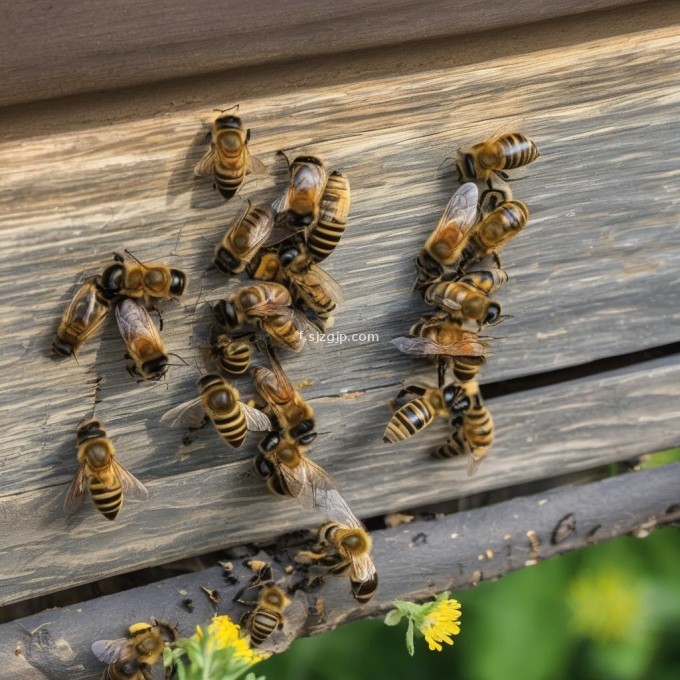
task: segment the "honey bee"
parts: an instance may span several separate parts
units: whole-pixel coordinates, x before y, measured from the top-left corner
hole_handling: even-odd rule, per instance
[[[167,371],[168,365],[168,358],[165,348],[158,331],[145,308],[131,298],[125,298],[116,304],[116,316],[117,324],[127,350],[125,357],[128,361],[127,366],[128,373],[140,381],[161,379]]]
[[[469,239],[472,230],[477,221],[477,210],[478,190],[476,185],[472,183],[465,183],[457,190],[449,202],[433,233],[429,237],[415,261],[418,277],[417,286],[422,287],[427,285],[442,275],[446,268],[454,267],[458,262]]]
[[[314,156],[298,156],[289,165],[290,178],[284,205],[284,211],[287,216],[287,224],[295,228],[304,228],[311,229],[317,223],[320,213],[320,202],[327,180],[327,175],[322,161]]]
[[[100,287],[98,278],[96,277],[85,282],[78,290],[63,314],[56,333],[52,348],[55,355],[59,357],[67,357],[73,355],[87,339],[93,335],[101,326],[105,319],[110,307],[110,300],[105,296]]]
[[[318,564],[328,568],[329,573],[337,575],[348,573],[354,598],[361,603],[366,603],[373,597],[378,585],[378,576],[370,554],[372,543],[371,538],[359,521],[355,518],[347,523],[332,521],[321,526],[318,535],[321,550],[303,551],[299,552],[295,559],[304,564]]]
[[[440,384],[444,384],[443,375],[447,367],[451,366],[458,381],[465,382],[472,380],[483,366],[490,351],[488,342],[476,333],[462,328],[460,324],[449,319],[445,313],[440,312],[435,314],[425,316],[410,329],[408,337],[397,338],[391,341],[400,351],[410,355],[426,358],[437,363],[439,368]]]
[[[266,174],[266,168],[260,160],[251,155],[247,147],[250,136],[250,130],[243,129],[242,120],[235,115],[221,115],[213,122],[211,133],[211,146],[204,156],[198,163],[194,170],[195,176],[200,177],[213,173],[215,186],[222,196],[227,200],[233,197],[241,186],[247,173]]]
[[[313,262],[309,252],[303,244],[291,245],[284,244],[279,253],[279,260],[281,267],[281,273],[293,287],[298,300],[302,301],[306,307],[316,314],[318,318],[325,322],[330,319],[338,304],[342,304],[343,298],[341,286],[329,275]]]
[[[263,282],[239,289],[226,300],[220,300],[215,307],[215,316],[220,325],[228,329],[233,329],[243,324],[253,325],[261,329],[276,343],[296,352],[301,352],[306,345],[305,331],[320,330],[308,320],[303,313],[292,307],[293,301],[289,291],[281,284],[274,282]]]
[[[233,337],[224,331],[217,325],[213,325],[209,339],[209,345],[212,354],[220,368],[230,375],[241,375],[246,372],[250,363],[252,351],[251,334],[242,335],[237,337]]]
[[[469,241],[461,258],[464,267],[468,262],[479,260],[490,254],[495,253],[510,240],[519,234],[528,222],[529,214],[528,207],[522,201],[513,200],[501,204],[492,211],[484,216],[482,220],[477,226],[472,237]]]
[[[249,203],[245,210],[232,225],[225,235],[221,244],[217,247],[213,263],[224,274],[236,274],[242,272],[257,253],[270,234],[274,225],[274,210],[269,206],[255,206]]]
[[[476,323],[478,327],[495,325],[501,321],[501,305],[488,297],[485,293],[475,286],[463,281],[443,281],[429,285],[424,295],[425,302],[437,306],[453,320],[459,320]]]
[[[65,511],[70,514],[76,510],[82,501],[86,485],[96,508],[109,520],[114,520],[122,507],[124,494],[133,499],[145,499],[149,496],[146,488],[115,459],[115,448],[98,420],[90,419],[80,424],[77,429],[77,459],[80,465],[66,496],[64,507]]]
[[[186,275],[183,271],[169,267],[162,263],[143,263],[132,256],[135,263],[126,263],[121,255],[114,254],[115,263],[107,267],[101,275],[102,287],[107,295],[112,296],[122,295],[129,298],[140,299],[147,305],[153,306],[156,300],[167,299],[182,295],[186,287],[187,281]]]
[[[248,431],[268,431],[272,429],[272,425],[268,417],[260,411],[240,401],[238,390],[222,377],[215,374],[208,374],[201,377],[197,384],[199,396],[172,409],[162,416],[161,422],[170,427],[186,427],[194,429],[201,426],[207,416],[226,443],[235,448],[242,446]]]
[[[110,640],[100,640],[92,643],[92,652],[102,662],[108,664],[102,680],[148,680],[151,676],[151,666],[159,661],[162,657],[165,646],[174,643],[177,639],[177,628],[168,623],[152,619],[152,624],[140,623],[130,626],[128,637]]]
[[[269,353],[272,370],[258,365],[252,369],[253,382],[256,390],[264,400],[272,417],[274,431],[280,431],[299,444],[306,445],[312,442],[316,438],[314,415],[314,410],[295,389],[272,353]]]
[[[261,251],[251,261],[246,269],[249,276],[253,279],[267,281],[279,281],[281,278],[281,267],[278,252],[272,251]]]
[[[415,397],[397,409],[390,420],[384,432],[383,439],[384,443],[395,443],[406,440],[430,425],[437,416],[447,417],[456,409],[469,407],[470,401],[461,387],[452,383],[442,388],[426,388],[415,385],[408,386],[401,390],[396,400],[397,404],[407,396]]]
[[[483,402],[477,381],[471,381],[464,386],[465,391],[469,398],[469,409],[462,408],[453,416],[452,423],[454,431],[445,444],[440,447],[432,456],[439,459],[468,455],[468,475],[473,475],[478,469],[479,465],[487,454],[494,440],[494,424],[490,413]]]
[[[332,253],[340,240],[346,227],[350,205],[350,187],[348,178],[338,171],[333,171],[330,175],[326,184],[320,200],[320,209],[318,222],[308,233],[307,244],[311,260],[316,263],[323,261]]]
[[[540,154],[534,142],[519,132],[506,132],[493,137],[483,142],[459,149],[457,153],[456,168],[460,181],[464,182],[477,180],[490,181],[495,175],[506,181],[510,178],[505,170],[515,169],[526,165],[534,161]]]

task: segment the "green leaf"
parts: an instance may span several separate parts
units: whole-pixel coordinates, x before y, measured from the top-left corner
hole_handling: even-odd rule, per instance
[[[384,623],[389,626],[395,626],[400,622],[404,615],[397,609],[393,609],[385,615]]]
[[[409,619],[406,634],[406,647],[408,652],[410,656],[414,656],[414,623],[412,619]]]

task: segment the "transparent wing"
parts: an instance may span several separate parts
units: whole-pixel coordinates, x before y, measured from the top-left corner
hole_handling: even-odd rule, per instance
[[[81,464],[67,492],[64,503],[64,511],[68,514],[72,514],[80,505],[83,499],[84,485],[84,466]]]
[[[284,371],[279,361],[272,352],[268,352],[268,357],[271,367],[272,372],[274,375],[279,386],[279,394],[284,396],[284,398],[290,399],[295,395],[296,391],[288,377]]]
[[[92,652],[102,663],[111,664],[119,659],[129,642],[128,638],[119,638],[119,639],[95,641],[91,646]]]
[[[197,177],[203,177],[212,174],[214,167],[213,148],[211,146],[199,161],[194,168],[194,175]]]
[[[465,233],[475,224],[477,217],[478,188],[474,183],[469,182],[462,185],[455,193],[448,203],[431,238],[436,241],[447,228],[453,225]]]
[[[434,303],[441,308],[445,308],[453,311],[457,311],[461,309],[461,305],[443,295],[439,294],[435,294],[430,297]]]
[[[480,339],[474,333],[468,333],[466,338],[462,338],[459,342],[447,345],[440,344],[428,338],[414,337],[404,337],[396,338],[390,342],[402,352],[411,355],[420,357],[436,355],[453,356],[484,356],[490,353],[490,349],[488,343]]]
[[[168,411],[161,417],[160,422],[169,427],[177,428],[180,427],[190,427],[188,428],[198,427],[203,421],[205,417],[205,412],[200,397],[196,397],[173,408]]]
[[[469,452],[467,468],[467,476],[473,476],[477,472],[482,461],[485,457],[490,447],[486,447],[475,449],[469,447]]]
[[[330,488],[323,494],[319,496],[317,504],[317,509],[325,515],[329,521],[337,522],[351,528],[363,528],[362,523],[354,514],[345,500],[337,488]]]
[[[302,632],[307,619],[309,608],[307,599],[304,593],[298,589],[293,597],[292,601],[288,607],[284,610],[284,616],[283,627],[279,630],[275,631],[269,638],[258,647],[258,650],[273,654],[285,651],[291,644]]]
[[[309,268],[305,275],[294,278],[295,283],[304,290],[308,290],[312,291],[315,286],[321,287],[329,297],[333,299],[337,305],[341,304],[344,300],[343,292],[341,285],[319,266],[312,264]]]
[[[129,499],[146,500],[148,497],[148,491],[145,486],[120,463],[113,458],[112,466],[119,478],[125,497]]]
[[[261,411],[242,402],[238,402],[245,417],[248,430],[253,431],[272,431],[273,427],[269,417]]]
[[[357,581],[363,583],[372,581],[375,577],[376,573],[376,569],[372,559],[368,553],[357,556],[351,556],[350,559],[351,564],[350,571],[350,577],[353,581]]]
[[[303,507],[311,509],[317,508],[321,510],[325,507],[327,494],[332,490],[337,488],[335,481],[325,470],[305,456],[300,461],[294,468],[279,463],[277,469],[283,478],[290,493]]]
[[[121,301],[116,307],[116,318],[118,327],[126,347],[133,348],[137,342],[146,342],[163,351],[164,345],[160,337],[160,335],[147,310],[140,304],[128,298]]]
[[[293,319],[293,323],[297,331],[303,335],[300,336],[301,344],[300,349],[292,350],[298,352],[308,345],[311,349],[319,349],[325,344],[321,338],[322,328],[311,320],[300,310],[294,310]]]
[[[250,153],[250,152],[246,147],[246,161],[245,168],[247,174],[265,175],[269,174],[265,165],[260,159]]]

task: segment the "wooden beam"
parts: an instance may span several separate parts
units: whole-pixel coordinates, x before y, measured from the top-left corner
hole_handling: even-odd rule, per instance
[[[380,574],[380,587],[370,604],[358,605],[351,597],[346,578],[328,579],[319,590],[309,594],[310,605],[319,596],[325,601],[326,615],[322,620],[310,615],[304,635],[319,634],[350,621],[384,615],[394,599],[424,600],[443,590],[457,591],[560,554],[627,534],[642,538],[657,528],[680,520],[677,489],[680,482],[680,462],[662,467],[619,476],[583,486],[561,488],[430,521],[420,521],[374,532],[373,556]],[[190,635],[197,624],[204,624],[215,612],[239,619],[244,609],[231,600],[253,574],[242,565],[242,559],[232,559],[238,583],[227,587],[218,566],[61,609],[55,609],[0,626],[0,662],[3,668],[16,668],[22,680],[93,680],[100,677],[103,668],[89,650],[92,641],[122,636],[129,624],[155,616],[180,623],[180,634]],[[222,600],[215,608],[201,590],[201,586],[218,590]],[[257,556],[271,559],[275,554],[286,563],[289,551],[273,548],[270,553]],[[535,552],[526,534],[534,531],[540,547]],[[195,609],[189,614],[181,602],[189,597]],[[574,523],[572,534],[565,530]]]

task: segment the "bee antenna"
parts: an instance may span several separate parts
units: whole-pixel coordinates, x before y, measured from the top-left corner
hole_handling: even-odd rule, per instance
[[[234,109],[237,111],[239,110],[240,104],[237,104],[232,106],[225,109],[214,108],[213,111],[223,113],[225,113]]]
[[[168,353],[169,356],[173,356],[181,360],[184,365],[188,366],[191,365],[182,358],[182,357],[175,353],[171,352]]]
[[[282,155],[285,159],[289,169],[291,165],[289,158],[283,150],[279,150],[278,152],[277,150],[277,155]]]
[[[139,264],[144,267],[147,266],[142,262],[127,249],[125,249],[124,252],[132,258]]]
[[[114,251],[113,253],[113,257],[114,261],[122,263],[123,261],[124,263],[124,258],[121,254]]]

